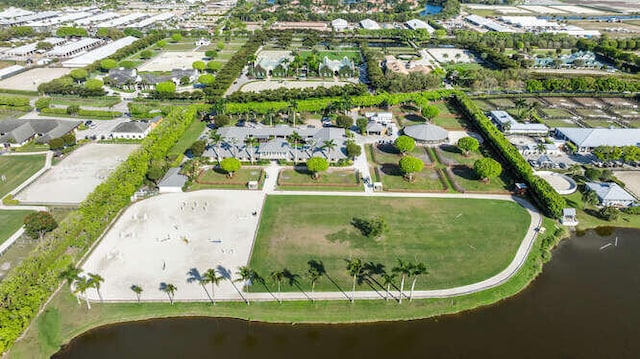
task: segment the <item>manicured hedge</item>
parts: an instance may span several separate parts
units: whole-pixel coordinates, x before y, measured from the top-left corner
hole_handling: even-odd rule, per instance
[[[178,140],[196,117],[197,108],[174,109],[161,124],[143,140],[140,149],[132,153],[127,160],[117,167],[115,171],[87,197],[78,210],[73,212],[31,252],[29,256],[13,269],[0,284],[0,352],[6,352],[34,318],[40,308],[51,295],[60,283],[59,274],[68,264],[76,262],[100,236],[118,213],[130,203],[130,197],[143,182],[151,160],[164,159],[168,151]]]
[[[547,215],[553,218],[559,218],[566,204],[564,199],[546,181],[539,177],[534,175],[531,167],[520,153],[485,115],[475,104],[472,100],[462,93],[456,93],[455,98],[459,106],[465,113],[472,123],[481,131],[485,138],[503,158],[504,160],[529,187],[530,192],[539,203]]]
[[[77,113],[77,117],[90,117],[105,118],[109,119],[121,116],[123,113],[116,111],[92,110],[80,109]],[[44,114],[67,115],[67,111],[66,108],[44,108],[39,111]]]
[[[384,93],[376,95],[367,95],[350,97],[354,106],[362,106],[364,107],[386,105],[394,105],[406,102],[413,102],[420,106],[426,105],[431,101],[438,100],[450,96],[454,90],[435,90],[431,91],[393,94]],[[225,112],[231,114],[253,113],[262,114],[269,112],[285,111],[292,105],[291,102],[281,101],[276,101],[272,102],[258,102],[236,103],[229,103],[225,104]],[[296,101],[297,110],[301,112],[319,112],[324,111],[330,104],[343,100],[339,97],[323,98]]]

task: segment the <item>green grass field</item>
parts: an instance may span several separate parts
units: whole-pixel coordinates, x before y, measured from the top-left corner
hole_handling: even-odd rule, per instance
[[[413,178],[411,182],[404,178],[398,165],[383,165],[379,170],[381,174],[381,181],[383,184],[383,189],[387,191],[440,191],[448,189],[443,183],[437,170],[426,166],[421,172],[413,174]]]
[[[263,170],[259,168],[242,168],[238,171],[234,173],[233,177],[228,177],[227,173],[220,169],[216,168],[214,169],[208,169],[201,174],[196,181],[190,188],[190,190],[195,190],[215,188],[231,188],[246,189],[248,181],[256,181],[263,182]]]
[[[417,281],[416,288],[426,289],[445,288],[468,284],[488,278],[504,269],[511,260],[526,231],[530,218],[524,209],[512,202],[487,200],[447,199],[286,196],[269,196],[266,200],[250,263],[251,267],[265,277],[272,271],[287,268],[294,273],[302,275],[308,270],[307,261],[314,259],[323,261],[328,274],[342,289],[350,288],[351,279],[345,269],[345,258],[358,257],[364,261],[384,264],[388,270],[395,265],[397,258],[425,262],[430,273]],[[349,222],[356,216],[382,216],[390,228],[379,240],[369,239],[361,235]],[[334,291],[338,288],[324,277],[317,285],[317,289]],[[308,281],[301,277],[300,284],[303,288],[310,289]],[[370,286],[364,285],[359,289],[370,290]]]
[[[45,165],[45,156],[41,155],[34,155],[32,156],[6,156],[0,157],[0,176],[6,176],[6,181],[0,181],[0,198],[2,198],[9,192],[14,189],[34,174]]]
[[[6,240],[22,226],[25,216],[26,216],[33,211],[19,210],[0,210],[0,223],[3,225],[0,225],[0,244],[4,243]]]
[[[544,124],[551,128],[564,127],[579,127],[576,123],[570,120],[564,120],[560,119],[556,120],[550,119],[548,120],[543,120]]]
[[[558,108],[542,108],[541,110],[544,116],[550,118],[557,118],[568,119],[574,117],[571,113],[566,110]]]
[[[168,152],[169,155],[176,154],[182,154],[197,140],[204,130],[206,126],[206,123],[198,120],[195,120],[185,132],[183,136],[180,139]]]
[[[315,179],[310,175],[312,174],[305,169],[287,169],[280,172],[278,180],[278,185],[282,187],[303,187],[312,190],[323,190],[334,187],[347,187],[360,188],[356,175],[354,170],[347,170],[331,168],[327,171],[319,174],[319,178]]]
[[[69,106],[72,105],[79,105],[85,107],[110,107],[120,103],[120,97],[106,98],[95,98],[97,99],[89,98],[60,97],[51,97],[51,103],[57,105]]]

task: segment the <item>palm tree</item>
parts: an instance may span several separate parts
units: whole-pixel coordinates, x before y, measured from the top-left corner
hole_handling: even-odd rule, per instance
[[[95,288],[99,297],[101,302],[103,301],[100,290],[101,284],[102,283],[104,282],[104,278],[97,274],[89,273],[88,274],[89,277],[88,282],[91,286],[91,287]]]
[[[243,287],[246,288],[247,292],[249,292],[249,286],[251,282],[255,277],[255,273],[252,269],[247,266],[241,266],[236,274],[238,274],[239,278],[234,281],[240,282],[244,282]],[[245,298],[247,305],[250,305],[249,301]]]
[[[302,288],[299,281],[300,275],[292,272],[288,269],[286,268],[284,269],[283,270],[283,277],[287,279],[288,283],[291,287],[295,286],[299,291],[307,297],[307,299],[311,300],[311,299]]]
[[[538,153],[543,154],[541,153],[546,153],[546,147],[545,143],[541,142],[538,142],[536,145],[536,149]]]
[[[277,282],[278,290],[278,299],[279,303],[282,303],[281,296],[281,284],[282,280],[284,277],[284,272],[282,271],[274,271],[270,273],[270,278],[276,282]]]
[[[424,263],[420,262],[415,264],[411,266],[411,273],[410,273],[413,278],[409,299],[409,302],[411,302],[415,285],[419,275],[428,274],[426,266]]]
[[[388,301],[390,294],[390,288],[396,276],[392,273],[383,272],[381,276],[384,284],[386,288],[385,301]]]
[[[398,265],[396,267],[392,268],[392,272],[401,275],[401,284],[399,296],[399,302],[401,305],[402,301],[403,293],[405,279],[407,275],[410,275],[412,265],[409,263],[402,260],[398,258],[397,261],[398,261]]]
[[[206,288],[206,284],[209,282],[205,282],[202,276],[198,270],[197,268],[191,268],[187,273],[188,276],[187,281],[189,283],[198,282],[201,286],[205,292],[208,298],[209,298],[211,302],[212,300],[211,296]]]
[[[70,288],[70,290],[72,286],[76,281],[80,280],[79,275],[82,271],[79,269],[74,267],[73,265],[69,264],[65,270],[61,272],[58,276],[59,279],[64,280],[66,281]],[[80,301],[79,297],[76,296],[77,301],[79,306],[80,305]]]
[[[315,287],[318,281],[322,275],[317,269],[317,268],[310,266],[309,270],[308,268],[307,276],[311,283],[311,292],[312,302],[314,302],[313,296]]]
[[[216,149],[217,160],[219,164],[221,160],[220,153],[220,146],[223,141],[223,140],[222,136],[218,133],[214,131],[215,132],[211,132],[209,138],[212,143],[216,145]]]
[[[328,151],[328,160],[331,161],[331,153],[337,146],[333,139],[330,139],[323,142],[323,146],[320,148],[325,149],[329,150]]]
[[[174,285],[175,284],[162,282],[160,285],[159,290],[165,292],[167,295],[170,301],[171,305],[173,305],[173,302],[175,291],[177,291],[177,287]]]
[[[290,103],[290,107],[292,110],[293,123],[293,127],[295,128],[295,124],[296,114],[298,107],[298,102],[295,100],[291,100]]]
[[[223,276],[217,276],[215,269],[209,268],[206,272],[202,274],[202,282],[203,284],[207,284],[211,283],[211,289],[212,289],[210,298],[212,302],[213,305],[215,305],[215,286],[218,286],[219,284],[224,278]]]
[[[130,288],[136,295],[138,303],[140,303],[141,298],[141,294],[143,291],[142,287],[139,286],[134,284]]]
[[[355,293],[356,281],[358,277],[362,275],[363,265],[361,259],[357,258],[346,259],[347,264],[346,268],[348,272],[353,278],[352,295],[351,299],[351,303],[354,303],[355,299]]]
[[[74,294],[78,294],[79,293],[83,295],[86,303],[89,310],[91,309],[91,306],[88,298],[85,294],[88,289],[93,287],[93,286],[89,279],[83,278],[79,278],[75,283],[76,289],[74,290]]]

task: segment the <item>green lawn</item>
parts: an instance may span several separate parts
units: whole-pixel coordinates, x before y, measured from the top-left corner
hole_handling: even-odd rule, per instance
[[[461,165],[457,166],[453,166],[451,170],[453,174],[453,180],[467,192],[508,192],[511,184],[509,178],[503,173],[500,177],[491,179],[491,181],[484,183],[486,182],[481,181],[472,167],[465,165]]]
[[[582,193],[578,191],[570,195],[563,196],[567,202],[567,206],[575,208],[577,212],[577,218],[579,222],[578,229],[583,230],[590,228],[603,227],[619,227],[640,228],[640,215],[630,215],[622,213],[621,214],[619,219],[615,221],[607,221],[600,218],[597,213],[599,209],[591,205],[585,205],[582,199]]]
[[[32,140],[24,145],[13,150],[15,152],[44,152],[49,150],[49,145],[47,144],[39,144],[34,141],[36,140]]]
[[[183,41],[184,42],[172,43],[168,43],[164,50],[167,51],[185,51],[192,50],[196,48],[196,46],[194,41],[185,42]]]
[[[455,165],[456,164],[461,164],[473,166],[476,160],[478,160],[484,157],[479,151],[471,151],[466,155],[459,150],[457,146],[449,145],[441,145],[439,152],[439,156],[444,165],[449,164]]]
[[[271,271],[287,268],[294,273],[303,275],[308,268],[307,261],[314,259],[322,261],[329,276],[343,289],[350,288],[351,279],[345,269],[345,258],[356,257],[366,262],[381,263],[389,269],[395,265],[397,257],[410,261],[416,260],[426,263],[430,274],[417,281],[416,288],[426,289],[445,288],[468,284],[488,278],[504,269],[511,260],[527,229],[530,218],[524,209],[512,202],[487,200],[455,199],[385,198],[308,196],[267,196],[250,264],[251,268],[266,277]],[[390,228],[380,239],[366,239],[349,223],[354,216],[382,216]],[[324,277],[317,285],[318,290],[336,291],[336,286]],[[310,288],[308,281],[301,278],[300,285],[304,288]],[[363,285],[359,289],[370,290],[369,285]],[[287,285],[286,290],[293,290]],[[258,287],[252,290],[263,290]]]
[[[612,126],[615,127],[621,127],[615,123],[611,120],[599,119],[583,119],[582,121],[588,125],[589,127],[596,128],[608,128]]]
[[[543,120],[544,124],[551,128],[564,127],[579,127],[574,121],[566,119],[560,119],[556,120],[551,119],[547,120]]]
[[[51,98],[51,103],[57,105],[69,106],[72,105],[79,105],[85,107],[110,107],[120,103],[120,97],[106,98],[91,98],[57,97]]]
[[[438,108],[440,112],[438,116],[433,119],[433,123],[446,129],[453,130],[461,130],[467,127],[468,125],[463,115],[459,113],[455,106],[448,102],[438,102],[433,104]]]
[[[193,121],[189,128],[186,130],[184,134],[176,144],[168,151],[168,155],[177,154],[175,155],[182,154],[200,137],[206,126],[206,122],[195,120],[197,121]]]
[[[246,189],[248,181],[256,181],[263,182],[263,170],[259,168],[242,168],[238,171],[234,173],[233,177],[228,177],[227,173],[219,168],[207,169],[199,176],[195,183],[191,186],[190,190],[196,190],[214,188],[233,188]]]
[[[571,113],[566,110],[558,108],[542,108],[541,110],[543,113],[545,117],[553,118],[557,118],[568,119],[574,117]]]
[[[33,211],[19,210],[0,210],[0,223],[3,225],[0,225],[0,244],[4,243],[6,240],[22,226],[25,216],[26,216]]]
[[[34,155],[32,156],[4,156],[0,157],[0,176],[6,176],[6,181],[0,181],[0,198],[2,198],[8,193],[14,189],[34,174],[45,165],[45,156],[41,155]]]
[[[303,168],[287,169],[280,172],[278,180],[278,185],[284,189],[288,187],[296,187],[305,188],[311,190],[324,190],[336,187],[341,188],[348,187],[346,188],[360,189],[360,185],[358,181],[354,170],[349,170],[330,168],[328,171],[321,173],[317,179],[313,178],[310,172]]]
[[[391,165],[384,165],[379,168],[379,172],[381,176],[381,180],[384,190],[389,191],[439,191],[446,190],[447,186],[443,184],[438,170],[426,166],[420,173],[414,173],[412,182],[408,181],[402,174],[398,165],[393,164]]]

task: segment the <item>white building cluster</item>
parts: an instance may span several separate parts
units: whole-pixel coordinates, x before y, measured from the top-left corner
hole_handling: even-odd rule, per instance
[[[495,20],[473,14],[465,17],[465,21],[477,26],[490,31],[503,32],[522,32],[545,33],[563,33],[579,37],[597,37],[601,35],[599,31],[595,30],[588,30],[572,25],[566,25],[532,16],[502,16]]]

